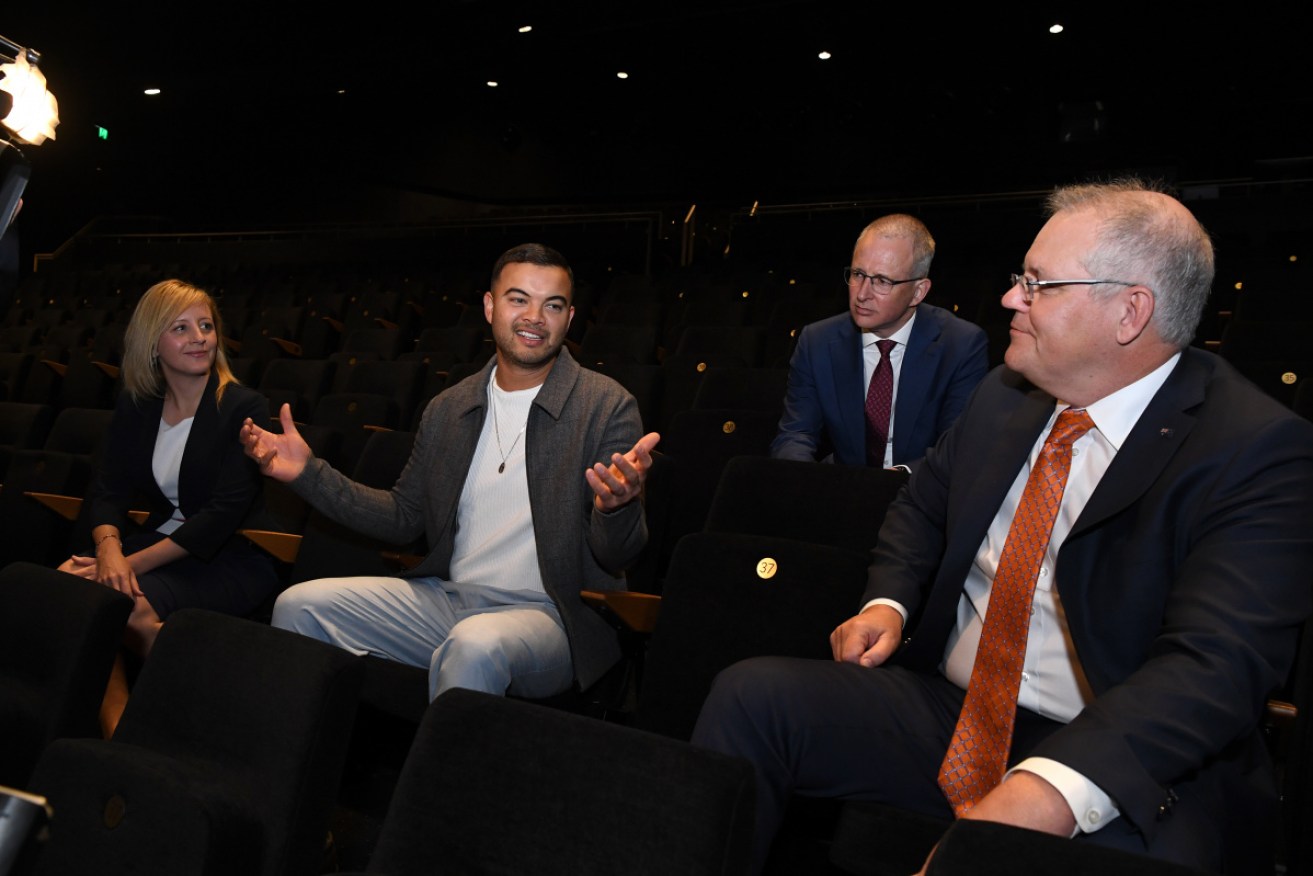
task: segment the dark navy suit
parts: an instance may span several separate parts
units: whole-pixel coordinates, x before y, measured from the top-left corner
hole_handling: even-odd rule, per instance
[[[1069,765],[1111,795],[1121,817],[1081,839],[1229,873],[1269,873],[1278,800],[1260,723],[1266,698],[1284,681],[1295,652],[1299,629],[1313,606],[1313,425],[1255,388],[1219,356],[1188,348],[1124,441],[1059,550],[1055,575],[1073,645],[1094,699],[1067,725],[1020,710],[1010,761],[1038,755]],[[904,645],[886,666],[869,670],[847,663],[762,657],[723,672],[705,706],[693,741],[748,756],[759,768],[762,825],[771,826],[791,789],[812,795],[873,799],[951,818],[933,779],[961,705],[961,692],[938,672],[969,569],[1001,503],[1054,409],[1055,401],[1004,366],[987,375],[960,418],[928,455],[890,507],[873,555],[865,601],[879,597],[897,600],[911,612]],[[768,713],[753,707],[754,733],[723,735],[736,721],[724,707],[744,700],[722,695],[747,682],[775,686]],[[808,753],[790,752],[799,766],[721,741],[725,739],[791,739]]]
[[[861,333],[846,312],[805,326],[791,359],[784,409],[770,453],[773,457],[803,460],[823,459],[833,452],[833,462],[849,465],[866,465],[865,394]],[[969,397],[988,369],[986,333],[979,327],[940,308],[921,303],[903,356],[897,387],[893,425],[893,464],[916,464],[963,410]]]
[[[1077,717],[1025,753],[1052,758],[1084,774],[1113,798],[1144,852],[1241,872],[1238,860],[1258,860],[1253,844],[1276,811],[1272,775],[1258,723],[1267,697],[1284,680],[1313,597],[1313,425],[1255,388],[1222,359],[1196,349],[1186,349],[1172,374],[1150,402],[1091,496],[1058,553],[1056,577],[1072,641],[1095,698]],[[912,613],[908,640],[896,662],[932,672],[943,656],[968,568],[1009,486],[1053,410],[1054,400],[1004,367],[991,374],[950,434],[909,481],[909,489],[892,504],[882,528],[866,596],[899,599]]]

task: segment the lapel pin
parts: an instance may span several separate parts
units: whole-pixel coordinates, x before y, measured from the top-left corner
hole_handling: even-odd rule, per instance
[[[1171,437],[1174,433],[1174,430],[1171,428],[1161,428],[1160,431],[1160,437],[1167,438]]]

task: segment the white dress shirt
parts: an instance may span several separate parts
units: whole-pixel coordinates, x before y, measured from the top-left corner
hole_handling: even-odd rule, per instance
[[[1036,585],[1018,701],[1019,706],[1056,721],[1069,722],[1093,699],[1069,632],[1054,573],[1058,552],[1106,470],[1154,395],[1166,380],[1179,359],[1179,353],[1146,376],[1085,408],[1096,426],[1074,443],[1070,473]],[[1071,406],[1059,400],[1003,501],[979,549],[964,584],[955,627],[946,644],[942,673],[961,688],[967,688],[998,560],[1031,469],[1060,412]],[[1077,831],[1090,833],[1105,826],[1120,815],[1110,797],[1091,781],[1073,769],[1050,759],[1033,757],[1019,762],[1012,770],[1025,770],[1043,777],[1063,795],[1077,820]],[[876,599],[867,604],[890,604],[907,619],[906,607],[891,600]]]
[[[195,417],[186,418],[171,426],[161,417],[152,459],[152,470],[157,484],[166,498],[173,506],[172,516],[156,528],[158,532],[168,535],[180,528],[186,520],[180,511],[179,478],[181,462]]]

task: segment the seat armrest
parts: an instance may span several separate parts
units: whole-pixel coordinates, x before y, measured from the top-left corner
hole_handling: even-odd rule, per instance
[[[302,539],[300,534],[254,529],[242,529],[241,534],[254,544],[260,547],[282,562],[289,563],[294,563],[299,552]]]
[[[617,619],[624,628],[640,634],[650,634],[654,628],[660,611],[661,597],[657,595],[630,591],[586,591],[581,591],[581,597],[584,602],[604,615]]]
[[[83,501],[82,497],[31,491],[25,491],[24,495],[32,498],[46,507],[54,511],[65,520],[76,521],[81,509]],[[130,510],[127,515],[140,526],[147,519],[149,512],[142,510]]]

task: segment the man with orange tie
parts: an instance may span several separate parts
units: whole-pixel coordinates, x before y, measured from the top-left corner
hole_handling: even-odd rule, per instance
[[[783,411],[770,454],[778,458],[829,461],[853,466],[900,467],[910,471],[962,411],[972,391],[988,371],[987,336],[981,327],[924,301],[931,287],[930,270],[936,243],[924,223],[908,214],[889,214],[869,223],[856,240],[850,265],[843,269],[850,304],[846,312],[804,326],[791,359]]]
[[[956,423],[913,474],[879,532],[861,611],[831,633],[834,661],[756,658],[722,671],[704,705],[693,742],[750,759],[758,773],[758,866],[764,864],[790,794],[878,801],[934,817],[988,819],[1227,873],[1271,872],[1277,802],[1273,772],[1259,724],[1267,696],[1287,679],[1301,625],[1313,609],[1313,425],[1270,398],[1221,359],[1190,345],[1214,275],[1209,235],[1178,200],[1135,179],[1060,188],[1049,197],[1049,216],[1002,300],[1013,313],[1005,365],[990,373]]]

